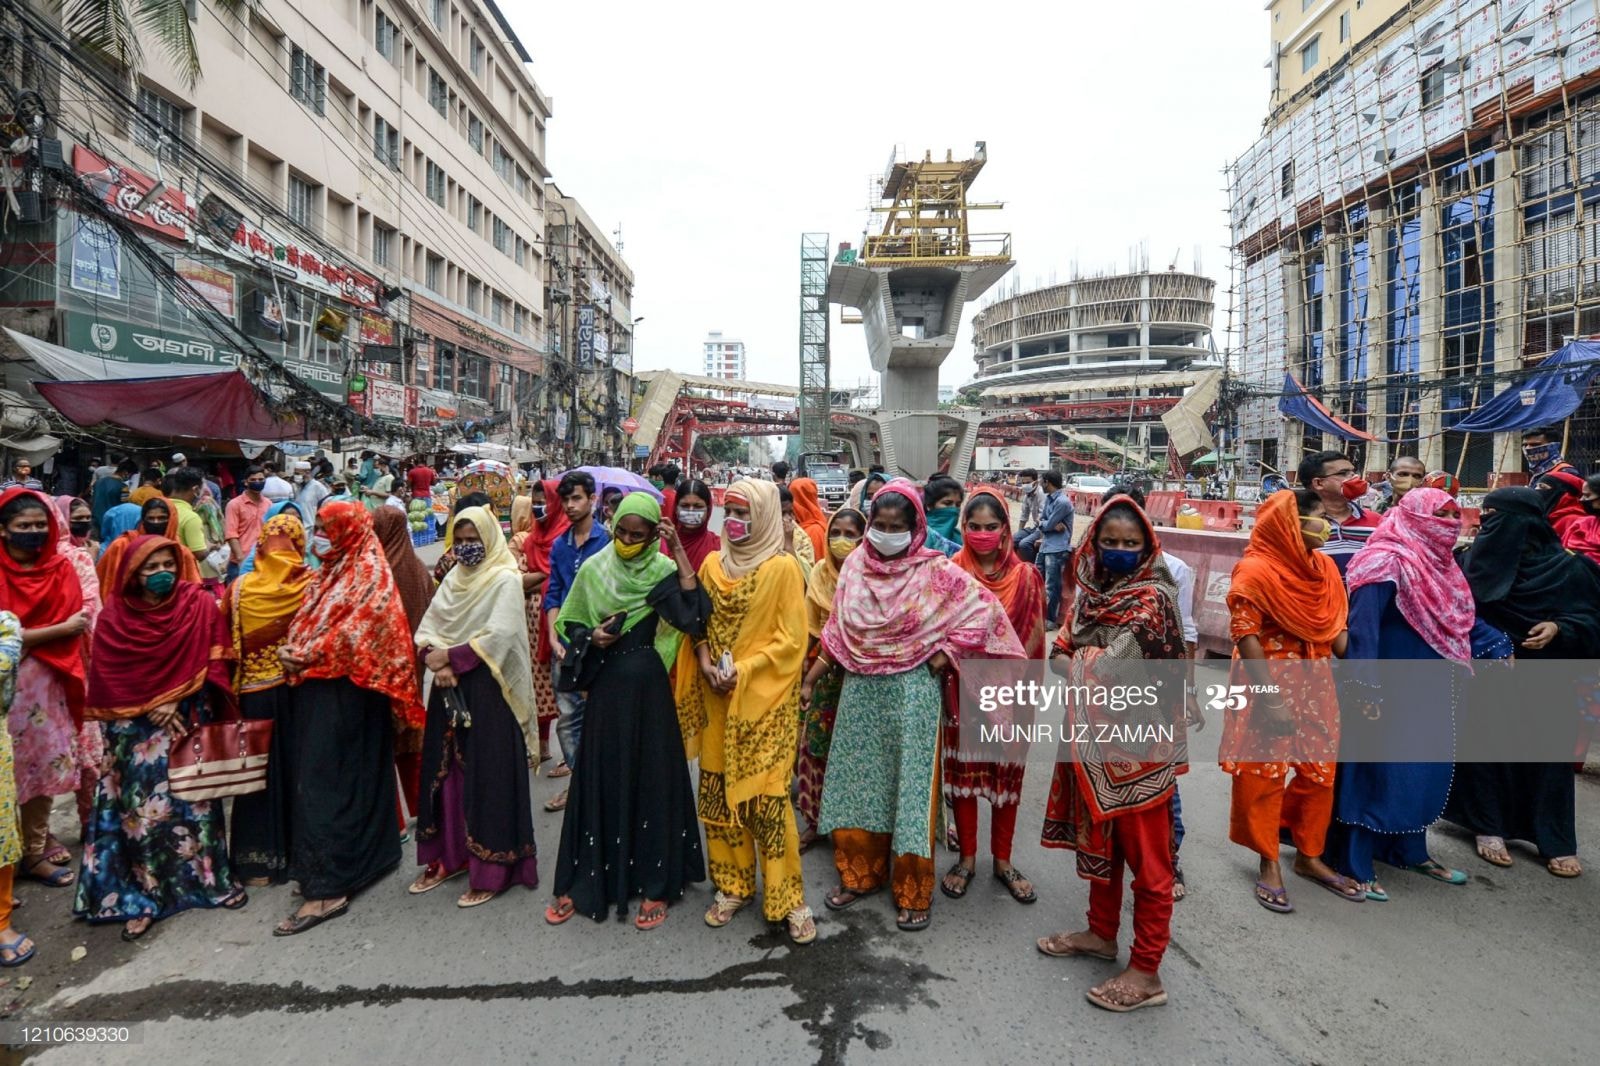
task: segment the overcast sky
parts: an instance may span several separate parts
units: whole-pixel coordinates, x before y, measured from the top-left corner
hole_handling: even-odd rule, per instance
[[[1268,25],[1260,0],[1151,0],[1108,4],[886,2],[662,3],[544,4],[500,0],[534,60],[534,77],[553,101],[546,160],[557,182],[609,231],[622,225],[625,258],[635,273],[636,369],[700,370],[700,343],[713,328],[748,343],[751,379],[794,384],[798,375],[799,244],[802,231],[823,231],[859,247],[871,185],[895,146],[964,158],[977,140],[987,141],[989,162],[973,188],[974,199],[1007,205],[974,220],[973,229],[1011,231],[1016,277],[1025,288],[1082,273],[1125,269],[1142,248],[1155,268],[1190,269],[1198,249],[1201,271],[1219,280],[1217,343],[1223,345],[1227,229],[1221,167],[1251,145],[1266,112]],[[847,386],[871,375],[861,326],[840,326],[833,309],[833,383]],[[969,309],[958,345],[942,367],[942,384],[960,384],[972,375]]]

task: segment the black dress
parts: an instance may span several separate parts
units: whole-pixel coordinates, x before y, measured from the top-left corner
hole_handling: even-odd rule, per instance
[[[309,679],[293,689],[289,707],[279,715],[290,817],[288,878],[299,882],[305,900],[324,900],[350,895],[397,867],[402,856],[397,821],[390,702],[387,696],[342,679]]]
[[[653,645],[658,617],[693,638],[703,634],[711,603],[703,590],[682,591],[674,574],[657,585],[648,598],[654,611],[608,649],[587,697],[583,737],[570,785],[554,879],[554,895],[571,897],[577,912],[600,922],[613,906],[621,919],[633,897],[669,901],[681,899],[688,884],[706,880],[696,804],[668,673]]]
[[[284,715],[291,703],[293,690],[285,683],[269,689],[242,694],[238,700],[243,718],[254,720],[264,719],[274,721],[270,746],[265,790],[234,798],[229,829],[232,863],[236,877],[243,881],[265,878],[275,885],[288,881],[288,829],[290,816],[285,777],[287,758],[284,754]]]

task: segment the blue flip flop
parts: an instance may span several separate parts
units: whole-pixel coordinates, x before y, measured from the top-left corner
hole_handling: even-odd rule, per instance
[[[1469,876],[1463,871],[1446,867],[1434,860],[1429,859],[1426,863],[1408,866],[1409,871],[1424,874],[1440,882],[1451,885],[1465,885],[1469,880]]]
[[[9,968],[18,967],[29,961],[35,954],[37,950],[36,944],[25,953],[17,955],[10,960],[0,959],[0,967]],[[20,944],[29,938],[25,934],[19,933],[14,939],[8,942],[0,942],[0,950],[16,952]]]
[[[1294,909],[1293,904],[1289,901],[1286,888],[1272,888],[1261,881],[1257,881],[1255,885],[1257,891],[1254,898],[1264,908],[1279,913],[1291,913]]]

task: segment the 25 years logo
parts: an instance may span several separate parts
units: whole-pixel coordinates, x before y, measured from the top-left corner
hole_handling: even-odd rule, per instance
[[[1230,685],[1215,684],[1205,686],[1206,706],[1209,711],[1237,711],[1245,709],[1248,704],[1248,696],[1252,694],[1276,694],[1280,691],[1278,685]]]

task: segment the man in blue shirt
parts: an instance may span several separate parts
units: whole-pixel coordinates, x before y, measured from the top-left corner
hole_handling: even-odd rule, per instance
[[[541,605],[551,638],[553,675],[556,663],[566,655],[567,648],[554,624],[581,564],[607,546],[611,537],[596,520],[594,513],[596,487],[593,477],[586,472],[572,471],[563,476],[556,491],[571,526],[551,547],[549,576]],[[566,766],[570,769],[576,766],[585,706],[584,694],[556,692],[558,717],[556,729]],[[548,811],[564,810],[569,794],[565,791],[545,805]]]
[[[1072,500],[1062,488],[1065,483],[1059,471],[1045,471],[1041,480],[1045,485],[1045,513],[1038,523],[1041,538],[1038,542],[1038,569],[1045,571],[1045,626],[1053,630],[1061,610],[1061,571],[1072,553]]]

